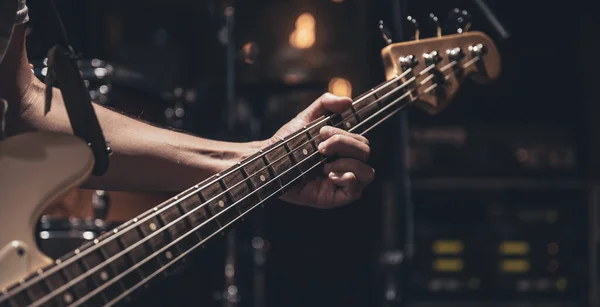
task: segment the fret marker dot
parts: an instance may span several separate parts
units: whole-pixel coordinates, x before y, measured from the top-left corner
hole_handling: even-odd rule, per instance
[[[60,261],[62,260],[58,259],[54,262],[58,265],[62,262]]]
[[[158,209],[159,208],[155,207],[152,209],[156,212]]]
[[[118,229],[114,229],[113,232],[114,233],[116,234],[118,231]]]
[[[178,198],[178,196],[174,196],[174,200],[177,200]]]
[[[97,240],[96,238],[93,242],[94,244],[98,244],[99,242],[98,238]]]
[[[109,277],[106,271],[102,271],[100,274],[100,278],[103,282],[104,281],[108,280],[108,276]]]
[[[138,218],[134,218],[133,221],[133,222],[137,222],[138,220]]]
[[[75,254],[79,254],[80,252],[79,248],[78,250],[77,248],[74,252]]]
[[[155,231],[157,228],[156,224],[154,223],[150,223],[149,226],[150,230]]]
[[[263,180],[263,183],[266,179],[267,178],[263,175],[259,175],[261,176],[259,177],[262,182]]]
[[[305,155],[309,154],[308,153],[308,151],[306,148],[302,150],[302,153]]]
[[[43,273],[43,269],[38,269],[37,272],[38,274],[42,274]]]
[[[220,207],[224,207],[224,201],[223,200],[219,200],[218,202],[218,206]]]
[[[69,293],[65,293],[63,297],[64,301],[68,304],[70,304],[73,300],[73,296]]]
[[[345,124],[347,128],[349,128],[353,125],[349,122],[346,122]]]
[[[167,259],[169,260],[173,258],[173,256],[172,252],[168,251],[165,253],[166,260]]]

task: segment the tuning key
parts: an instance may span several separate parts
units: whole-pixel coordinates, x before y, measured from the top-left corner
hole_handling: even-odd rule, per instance
[[[469,46],[468,49],[471,52],[472,56],[478,56],[484,53],[485,53],[485,47],[480,43],[478,44]]]
[[[414,68],[419,62],[417,58],[413,55],[406,55],[408,56],[403,56],[399,58],[399,63],[400,61],[401,67],[405,70]]]
[[[438,17],[436,16],[432,13],[429,14],[429,19],[432,24],[436,27],[437,35],[437,37],[441,37],[442,36],[442,32],[439,21]]]
[[[385,26],[383,20],[380,20],[379,23],[379,29],[382,34],[382,36],[385,41],[388,45],[392,43],[391,35],[391,31]]]
[[[463,58],[464,57],[464,53],[462,52],[461,48],[457,47],[453,48],[451,48],[446,50],[446,53],[450,61],[457,61]]]
[[[417,20],[411,16],[408,16],[407,19],[414,27],[415,31],[414,37],[415,35],[415,40],[419,41],[420,32]]]

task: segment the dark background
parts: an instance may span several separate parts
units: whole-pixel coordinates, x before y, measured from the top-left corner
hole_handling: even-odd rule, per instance
[[[112,107],[126,110],[130,104],[142,105],[150,120],[174,126],[205,137],[234,140],[265,138],[326,90],[330,77],[344,76],[353,83],[353,97],[384,80],[380,51],[385,45],[376,26],[380,18],[392,25],[391,1],[348,0],[338,3],[322,0],[236,1],[235,41],[238,49],[248,42],[255,42],[260,49],[253,65],[236,59],[237,95],[244,108],[234,130],[228,132],[224,109],[226,68],[225,49],[217,37],[224,24],[222,13],[226,1],[78,1],[56,0],[71,43],[86,59],[99,58],[142,73],[146,80],[133,90],[125,84],[119,91],[136,94],[133,102],[113,98]],[[502,76],[494,83],[484,86],[466,82],[451,105],[442,114],[430,116],[417,109],[408,110],[411,127],[458,127],[472,131],[495,130],[510,142],[533,130],[530,140],[551,143],[557,139],[577,148],[577,166],[563,173],[538,171],[534,176],[536,181],[565,178],[590,183],[600,174],[598,133],[597,54],[598,24],[593,10],[582,1],[544,2],[490,0],[486,2],[510,33],[510,39],[503,41],[471,1],[403,1],[407,9],[401,16],[412,15],[421,23],[421,37],[433,36],[433,28],[426,22],[428,13],[434,13],[443,19],[453,7],[469,10],[473,17],[473,30],[486,32],[496,41],[502,56]],[[372,162],[379,176],[360,201],[340,209],[321,211],[272,201],[254,219],[238,228],[239,285],[243,306],[251,306],[253,276],[249,242],[256,230],[264,228],[264,236],[269,242],[266,266],[266,306],[374,306],[383,304],[382,271],[377,261],[381,251],[383,183],[396,177],[391,162],[395,158],[390,144],[396,142],[391,131],[398,128],[398,123],[393,121],[379,127],[370,137],[374,151]],[[140,304],[211,306],[217,302],[213,294],[223,289],[223,260],[225,239],[217,239],[213,248],[202,252],[191,269],[163,284]],[[448,222],[451,229],[470,224],[453,216],[448,207],[465,205],[464,195],[496,195],[472,187],[463,192],[444,194],[426,188],[415,192],[417,214],[421,217],[455,219]],[[31,59],[40,59],[61,36],[48,1],[32,0],[28,52]],[[287,40],[295,19],[302,12],[311,12],[317,21],[317,40],[314,48],[295,59],[282,60]],[[555,188],[552,193],[521,187],[523,195],[515,196],[500,192],[498,198],[517,198],[533,202],[545,197],[553,200],[578,201],[580,194]],[[196,96],[183,104],[186,114],[182,121],[165,121],[162,110],[182,105],[166,96],[180,86]],[[415,175],[415,179],[471,176],[476,160],[462,161],[445,169]],[[435,296],[419,294],[418,282],[408,280],[402,292],[416,300],[435,300]],[[506,175],[493,172],[506,167],[498,160],[483,160],[490,171],[484,168],[477,176],[500,178]],[[308,74],[299,84],[289,85],[281,79],[286,70]],[[587,207],[583,204],[572,216],[569,226],[588,223]],[[584,298],[589,291],[588,276],[584,274],[575,277],[585,282],[572,296]],[[581,243],[571,253],[588,253],[587,238],[579,237]],[[396,234],[404,236],[404,215],[398,213]],[[411,39],[412,34],[408,22],[403,22],[405,40]],[[444,200],[443,210],[431,204],[436,195]],[[476,216],[477,203],[463,211]],[[441,301],[467,300],[463,297],[440,298]],[[408,276],[413,267],[408,266],[401,275]],[[306,59],[323,58],[319,65]],[[477,299],[500,299],[490,294]],[[517,169],[510,177],[524,177]],[[585,226],[577,235],[587,233]]]

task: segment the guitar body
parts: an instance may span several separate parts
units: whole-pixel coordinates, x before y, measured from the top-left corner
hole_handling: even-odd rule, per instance
[[[35,226],[42,212],[53,202],[81,184],[91,172],[94,160],[90,148],[80,139],[70,135],[46,132],[32,132],[11,137],[0,143],[0,218],[2,222],[2,231],[0,231],[0,289],[6,288],[53,261],[38,250],[34,233]]]

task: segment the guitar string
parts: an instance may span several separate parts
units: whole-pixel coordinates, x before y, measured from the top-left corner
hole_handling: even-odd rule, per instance
[[[219,174],[213,175],[214,178],[209,178],[181,192],[172,198],[158,205],[154,209],[154,214],[149,210],[132,219],[133,223],[123,225],[123,229],[118,229],[113,230],[114,234],[107,233],[107,237],[102,239],[110,238],[114,239],[120,236],[121,234],[141,225],[148,220],[157,216],[164,211],[180,203],[190,197],[197,194],[202,189],[221,180],[220,177],[224,177],[241,169],[279,147],[277,143],[270,145],[271,148],[262,151],[262,154],[252,157],[245,161],[241,161],[228,170],[223,175]],[[36,282],[57,271],[62,267],[74,262],[107,243],[108,240],[104,240],[67,259],[63,262],[58,259],[57,265],[52,267],[26,282],[22,282],[19,286],[12,289],[4,296],[0,296],[0,303],[4,301],[7,297],[11,296],[19,292],[31,284]],[[314,121],[286,138],[290,140],[294,139],[311,129],[329,120],[334,115],[330,115]],[[371,94],[375,89],[379,90],[390,85],[390,84],[398,81],[412,70],[407,70],[400,75],[390,80],[384,82],[364,94]],[[360,96],[353,102],[353,106],[361,102],[370,95],[365,95],[364,97]],[[309,143],[312,139],[307,142],[299,146],[300,147]],[[292,153],[300,148],[295,148]],[[240,182],[248,182],[246,179]],[[249,178],[257,174],[258,172],[249,177]],[[159,212],[157,207],[161,207]]]
[[[167,225],[163,226],[161,229],[157,230],[130,246],[106,260],[92,268],[86,271],[85,273],[78,276],[72,280],[41,298],[35,301],[31,306],[37,306],[40,304],[42,304],[58,294],[52,294],[55,292],[61,293],[68,288],[74,283],[86,278],[100,269],[134,248],[142,244],[156,235],[161,233],[165,230],[167,230],[173,225],[198,210],[204,207],[214,199],[210,200],[204,202],[204,203],[176,219]],[[158,207],[158,206],[154,208],[155,214],[144,218],[140,223],[142,223],[147,220],[159,214],[163,211],[173,206],[186,199],[186,197],[182,198],[175,202],[169,203],[165,203],[165,207],[161,208],[161,212],[156,212]],[[397,82],[399,78],[395,77],[388,82],[381,83],[383,84],[376,88],[376,92],[394,82]],[[226,212],[224,210],[214,215],[213,218],[207,220],[202,223],[199,227],[203,227],[207,223],[213,220],[221,214]],[[90,249],[85,251],[91,252],[88,250],[95,250],[102,245],[100,244],[96,244],[90,247]],[[260,173],[260,170],[242,181],[242,183],[247,182],[248,179],[251,178]],[[118,234],[128,231],[140,225],[136,225],[132,227],[126,227],[129,229],[123,230],[118,232]],[[69,264],[77,260],[70,260],[75,257],[67,259],[72,261],[66,261],[62,264],[65,265]],[[313,127],[319,124],[328,120],[327,117],[318,122],[317,121]],[[15,292],[8,295],[4,299],[8,297],[12,296],[22,289],[16,289]],[[185,193],[196,188],[195,186],[179,194],[181,195]],[[298,135],[303,133],[310,128],[306,128],[299,132],[294,137]],[[249,194],[243,199],[253,194],[259,190],[256,190]],[[83,252],[76,254],[83,258]],[[344,121],[340,121],[337,125],[340,125],[344,123]],[[48,274],[53,273],[49,270],[45,272]],[[192,195],[193,195],[199,191],[192,191]],[[307,158],[301,162],[296,164],[302,164]],[[307,144],[314,139],[314,138],[305,143]],[[235,208],[235,203],[230,206]],[[110,236],[111,239],[118,236]],[[357,98],[356,102],[361,102]],[[2,298],[0,296],[0,302],[2,302]],[[212,184],[213,183],[209,183],[205,186]],[[382,99],[375,101],[377,102],[382,100]],[[289,157],[289,154],[285,155]],[[271,165],[271,164],[265,167],[265,168]],[[297,150],[301,148],[297,148]],[[284,172],[282,175],[286,173]]]
[[[168,263],[151,274],[106,304],[105,306],[108,307],[112,306],[128,296],[132,292],[165,270],[170,266],[178,261],[213,237],[214,236],[228,227],[246,214],[262,204],[266,200],[271,198],[289,185],[294,183],[295,180],[299,179],[326,160],[326,158],[321,160],[313,166],[308,169],[307,171],[303,172],[293,180],[270,195],[266,199],[261,201],[257,204],[231,221],[197,244],[172,260]],[[363,133],[360,134],[362,135],[367,132],[406,107],[409,104],[406,104],[401,107],[392,111],[392,112],[377,122]],[[75,307],[80,305],[71,305],[67,307]],[[415,99],[409,102],[413,102],[417,99]]]
[[[62,293],[65,288],[69,288],[71,284],[80,281],[121,256],[156,235],[168,230],[171,226],[190,215],[192,213],[204,207],[215,199],[211,199],[204,202],[204,203],[174,220],[170,223],[155,231],[151,234],[101,263],[61,287],[52,292],[54,292]],[[153,258],[182,239],[193,233],[200,228],[213,221],[226,212],[232,210],[237,210],[236,205],[261,189],[259,188],[246,195],[241,199],[233,203],[224,210],[215,214],[210,218],[198,225],[192,230],[176,239],[146,258],[139,262],[134,266],[120,274],[93,291],[89,293],[90,297],[96,294],[95,292],[103,290],[102,286],[115,282],[123,276],[124,276]],[[262,185],[265,186],[273,182],[285,174],[293,168],[290,168]],[[319,152],[315,151],[312,155],[306,157],[301,161],[295,164],[299,165],[303,163]],[[51,293],[40,299],[41,300],[45,300],[39,303],[44,303],[47,296],[54,296],[59,295]],[[364,122],[372,119],[372,117],[378,115],[375,114],[365,120]],[[384,99],[380,98],[372,103],[377,103]],[[251,178],[261,172],[257,172],[248,177]],[[346,121],[342,121],[336,125],[340,125]],[[37,303],[31,306],[38,306]],[[88,295],[86,295],[79,300],[81,300]]]
[[[382,86],[381,84],[379,87],[375,88],[370,91],[365,93],[366,97],[370,96],[366,94],[372,94],[375,90],[375,93],[379,91],[383,88],[394,82],[395,82],[405,74],[403,74],[387,82],[384,82]],[[160,232],[166,228],[168,228],[173,224],[177,222],[183,218],[184,217],[188,215],[193,212],[188,212],[188,213],[184,215],[178,219],[165,226],[159,231],[154,232],[153,234],[141,240],[142,242],[147,240],[148,239],[149,239],[154,235]],[[233,204],[233,205],[227,208],[227,210],[224,210],[214,215],[214,217],[206,221],[201,225],[197,226],[201,227],[203,226],[208,222],[213,220],[219,215],[230,209],[232,208],[230,207],[235,207],[236,204]],[[364,123],[372,119],[373,116],[377,116],[377,115],[382,112],[378,112],[361,123],[357,126],[354,127],[357,128]],[[312,125],[313,127],[331,118],[331,116],[329,117],[324,119]],[[261,170],[258,171],[250,177],[250,178],[256,175],[269,166],[277,162],[273,162]],[[373,102],[373,103],[377,103],[384,99],[386,99],[388,95],[384,95],[379,99]],[[297,137],[298,135],[307,132],[305,131],[311,128],[306,128],[299,132],[293,137]],[[300,148],[296,148],[296,149],[292,151],[283,157],[282,156],[279,160],[286,157],[287,156],[289,157],[291,153],[292,153]],[[212,200],[208,200],[210,201],[207,201],[202,205],[194,209],[195,210],[205,206]],[[362,98],[365,98],[359,96],[353,105],[354,105],[360,102]],[[306,144],[320,136],[321,135],[318,135],[310,140],[307,142],[303,144]],[[453,66],[453,64],[457,64],[455,62],[450,64],[443,68],[449,68],[449,66]],[[107,260],[115,260],[111,258],[121,257],[120,256],[120,255],[116,255],[109,259]],[[343,120],[336,125],[336,127],[341,124],[347,121]],[[270,182],[278,178],[282,175],[286,173],[285,171],[284,173],[271,180]],[[64,286],[60,288],[55,290],[55,291],[59,292],[58,291],[62,292],[62,289]],[[170,205],[175,205],[175,203],[166,203],[165,206]],[[198,186],[197,184],[196,186],[189,189],[187,190],[192,190]],[[353,117],[353,113],[345,119]],[[209,185],[217,181],[219,180],[217,180],[207,184],[205,185]],[[146,220],[155,216],[156,216],[155,214],[154,216],[146,217]],[[406,82],[406,83],[401,85],[400,87],[404,86],[405,85],[410,82]],[[364,133],[365,133],[371,129],[373,128],[370,128],[363,132]],[[361,113],[359,112],[366,110],[364,109],[360,110],[356,113]],[[95,271],[99,268],[97,267],[91,270]],[[84,278],[85,277],[79,276],[78,279]],[[229,190],[229,189],[221,193],[222,194],[223,194]],[[252,161],[247,161],[246,164],[250,163]],[[134,248],[136,246],[130,246],[130,248]],[[185,191],[180,194],[183,194],[187,192],[187,191]],[[465,68],[470,65],[464,65]],[[305,159],[301,162],[297,164],[303,163]],[[257,156],[254,160],[258,158],[261,158]],[[99,265],[99,266],[103,266],[103,263]],[[241,215],[243,215],[248,212],[245,212]],[[408,74],[409,71],[404,72]],[[88,271],[88,273],[94,273],[89,271]],[[446,76],[446,79],[448,79],[448,76]],[[232,172],[236,170],[234,170],[229,171]],[[238,203],[242,200],[240,200],[236,203]],[[162,209],[166,209],[166,207]],[[302,145],[298,146],[301,147]],[[273,150],[274,148],[270,149]],[[315,154],[318,153],[317,151]],[[412,82],[413,80],[410,81]],[[390,94],[392,93],[387,93]],[[387,115],[386,118],[388,117]],[[193,192],[196,193],[198,192]],[[156,207],[155,210],[156,212]],[[228,225],[230,224],[229,222]]]
[[[114,229],[112,233],[107,233],[107,237],[102,239],[114,239],[118,237],[123,233],[131,230],[141,225],[146,221],[158,215],[164,211],[180,203],[190,197],[197,194],[201,190],[219,181],[220,174],[213,175],[214,179],[209,178],[181,192],[172,198],[158,205],[154,209],[154,213],[150,210],[146,211],[130,221],[131,223],[124,224],[122,229]],[[46,270],[39,272],[37,276],[26,281],[21,280],[19,286],[15,287],[9,291],[5,289],[1,289],[0,302],[1,303],[28,287],[31,284],[37,282],[67,265],[80,259],[89,253],[98,249],[110,240],[104,240],[74,255],[63,262],[59,260],[56,261],[56,265]],[[264,150],[262,154],[249,158],[245,161],[239,162],[225,173],[222,177],[226,176],[241,169],[279,147],[277,143],[270,145],[271,148]],[[394,78],[384,82],[360,96],[353,102],[353,106],[360,103],[376,89],[378,91],[382,88],[389,86],[390,84],[398,81],[412,70],[407,70],[400,75]],[[322,117],[322,119],[318,119],[290,135],[286,139],[290,140],[294,139],[320,124],[330,119],[333,115]],[[298,147],[301,147],[314,139],[311,139]],[[260,170],[248,178],[254,176],[263,170]],[[295,152],[299,148],[295,148],[291,153]],[[200,208],[196,208],[188,213],[190,213]],[[247,182],[247,178],[240,182]],[[158,211],[159,206],[163,207]],[[206,201],[204,205],[210,201]],[[182,196],[187,193],[189,194]]]
[[[163,229],[159,230],[148,236],[139,242],[135,243],[138,245],[131,246],[128,249],[135,248],[135,247],[148,239],[161,232],[166,228],[168,228],[172,225],[180,220],[184,217],[188,216],[188,215],[193,212],[189,212],[178,219],[163,227]],[[76,279],[71,282],[66,284],[66,285],[55,290],[55,292],[62,292],[63,288],[67,286],[71,286],[69,284],[77,281],[88,276],[90,274],[98,270],[98,265],[97,267],[92,269],[91,272],[89,271],[85,274],[80,275]],[[235,207],[236,204],[233,204],[233,205],[227,208],[227,210],[224,210],[216,214],[211,218],[206,221],[197,227],[198,228],[202,227],[203,226],[207,223],[215,219],[220,215],[224,213],[232,207]],[[128,251],[126,250],[122,252],[121,252],[100,264],[99,266],[102,267],[106,263],[112,262],[115,258],[119,257],[124,253]],[[361,125],[369,121],[375,116],[380,115],[378,114],[385,110],[385,108],[373,115],[357,126],[356,125],[354,129],[358,128]],[[373,102],[373,103],[377,103],[389,96],[388,94],[386,97],[383,97]],[[270,181],[269,183],[280,177],[286,173],[288,172],[286,171],[280,175]],[[194,209],[195,210],[205,206],[209,201],[207,201],[202,205]],[[238,203],[243,200],[247,197],[254,193],[254,192],[247,195],[243,199],[236,202],[237,203]],[[169,246],[167,246],[161,249],[161,251],[169,247],[174,244],[169,244]],[[180,239],[189,235],[189,233],[179,238]],[[138,263],[138,266],[146,262],[146,261],[141,262],[143,263]],[[130,272],[128,272],[120,274],[123,275],[128,273]],[[382,88],[380,87],[376,90],[378,91]],[[344,122],[346,121],[341,121],[343,122],[338,123],[338,125]],[[254,174],[251,177],[257,174],[258,174],[258,172]],[[301,163],[308,158],[305,158]],[[153,259],[154,256],[149,257]],[[394,82],[398,80],[392,79],[394,80]],[[402,85],[402,86],[407,84],[406,83]],[[390,105],[386,106],[389,107]],[[351,116],[347,117],[350,118]],[[314,153],[317,154],[318,152]],[[226,224],[229,225],[230,223]],[[412,82],[413,80],[410,81]],[[398,101],[394,102],[395,103]],[[244,214],[246,213],[245,211]]]
[[[128,289],[105,305],[106,306],[111,306],[118,302],[127,296],[133,291],[141,286],[151,279],[165,270],[170,266],[194,250],[244,216],[255,208],[259,206],[272,197],[308,173],[328,159],[324,158],[308,169],[280,188],[259,202],[251,208],[238,216],[199,242],[195,245],[171,260],[166,264]],[[116,282],[126,275],[133,271],[143,263],[139,263],[128,269],[130,272],[124,272],[114,278],[110,281],[104,284],[88,294],[79,300],[68,307],[73,307],[78,306],[86,301],[93,296],[98,294],[107,287]],[[187,233],[181,236],[160,250],[143,260],[147,261],[154,258],[167,249],[189,235],[191,235],[203,225],[199,225]],[[391,114],[387,114],[386,118],[393,115],[409,104],[407,104],[401,108],[394,110]],[[397,100],[402,100],[408,96],[407,93]],[[316,152],[307,157],[309,158],[319,154]],[[278,178],[279,176],[273,179],[272,181]]]
[[[77,306],[97,294],[110,285],[118,281],[123,277],[139,267],[149,260],[154,258],[167,249],[186,237],[192,234],[209,222],[214,220],[220,215],[224,213],[228,210],[233,210],[238,203],[255,192],[251,192],[242,199],[237,201],[227,208],[207,220],[173,241],[169,244],[163,247],[129,269],[114,277],[107,282],[69,306]],[[244,212],[225,225],[218,229],[195,245],[159,269],[119,296],[123,297],[149,280],[192,251],[203,244],[208,240],[225,229],[233,223],[274,195],[278,193],[286,187],[304,175],[327,159],[325,158],[305,172],[301,172],[301,175],[295,178],[272,194],[268,196],[250,209]],[[360,125],[369,121],[384,111],[388,107],[390,107],[404,98],[414,90],[411,90],[383,108],[350,130],[351,131],[359,127]],[[363,135],[399,111],[407,105],[403,105],[400,109],[395,110],[361,133]],[[286,173],[289,169],[264,184],[266,185],[277,179]],[[317,151],[310,156],[304,159],[301,163],[319,153]],[[433,89],[430,87],[424,92],[427,93]],[[446,68],[454,66],[454,64],[449,64]],[[382,98],[373,102],[378,103]],[[446,74],[445,79],[450,78]],[[465,65],[464,69],[470,65]],[[117,301],[123,298],[115,299]],[[173,221],[172,224],[178,221]],[[164,227],[171,227],[169,225]],[[155,232],[157,234],[160,230]]]
[[[115,229],[112,233],[108,233],[106,239],[95,244],[87,249],[76,254],[63,262],[58,259],[57,265],[43,272],[37,276],[25,282],[21,281],[19,286],[4,293],[6,296],[0,296],[0,303],[25,289],[29,284],[34,283],[60,269],[62,264],[63,267],[83,257],[87,254],[96,250],[108,242],[108,238],[115,239],[123,233],[135,228],[166,210],[180,203],[190,197],[197,194],[201,190],[210,185],[220,180],[217,173],[214,180],[209,179],[193,186],[154,208],[154,212],[150,210],[133,219],[133,223],[127,224],[121,230]],[[237,171],[266,154],[279,147],[277,142],[270,148],[262,151],[262,154],[244,161],[239,162],[232,170],[225,170],[228,172],[225,176]],[[311,123],[300,130],[287,137],[289,141],[293,139],[320,124],[330,119],[334,115],[331,115]],[[390,80],[386,81],[369,91],[365,92],[365,94],[376,92],[392,83],[399,81],[402,77],[410,72],[408,69],[406,72]],[[238,183],[246,183],[248,179],[256,175],[261,171],[269,167],[270,164],[247,178]],[[370,95],[365,95],[364,97],[360,96],[353,103],[353,105],[360,103]],[[195,208],[189,212],[184,217],[203,207],[212,200],[205,202],[202,206]],[[302,146],[309,143],[313,138],[289,153],[294,153]],[[154,236],[157,231],[146,237],[148,239]],[[181,219],[177,219],[170,224],[173,224]],[[158,211],[159,206],[163,207]],[[181,195],[190,193],[184,196]],[[338,125],[344,123],[340,122]]]

